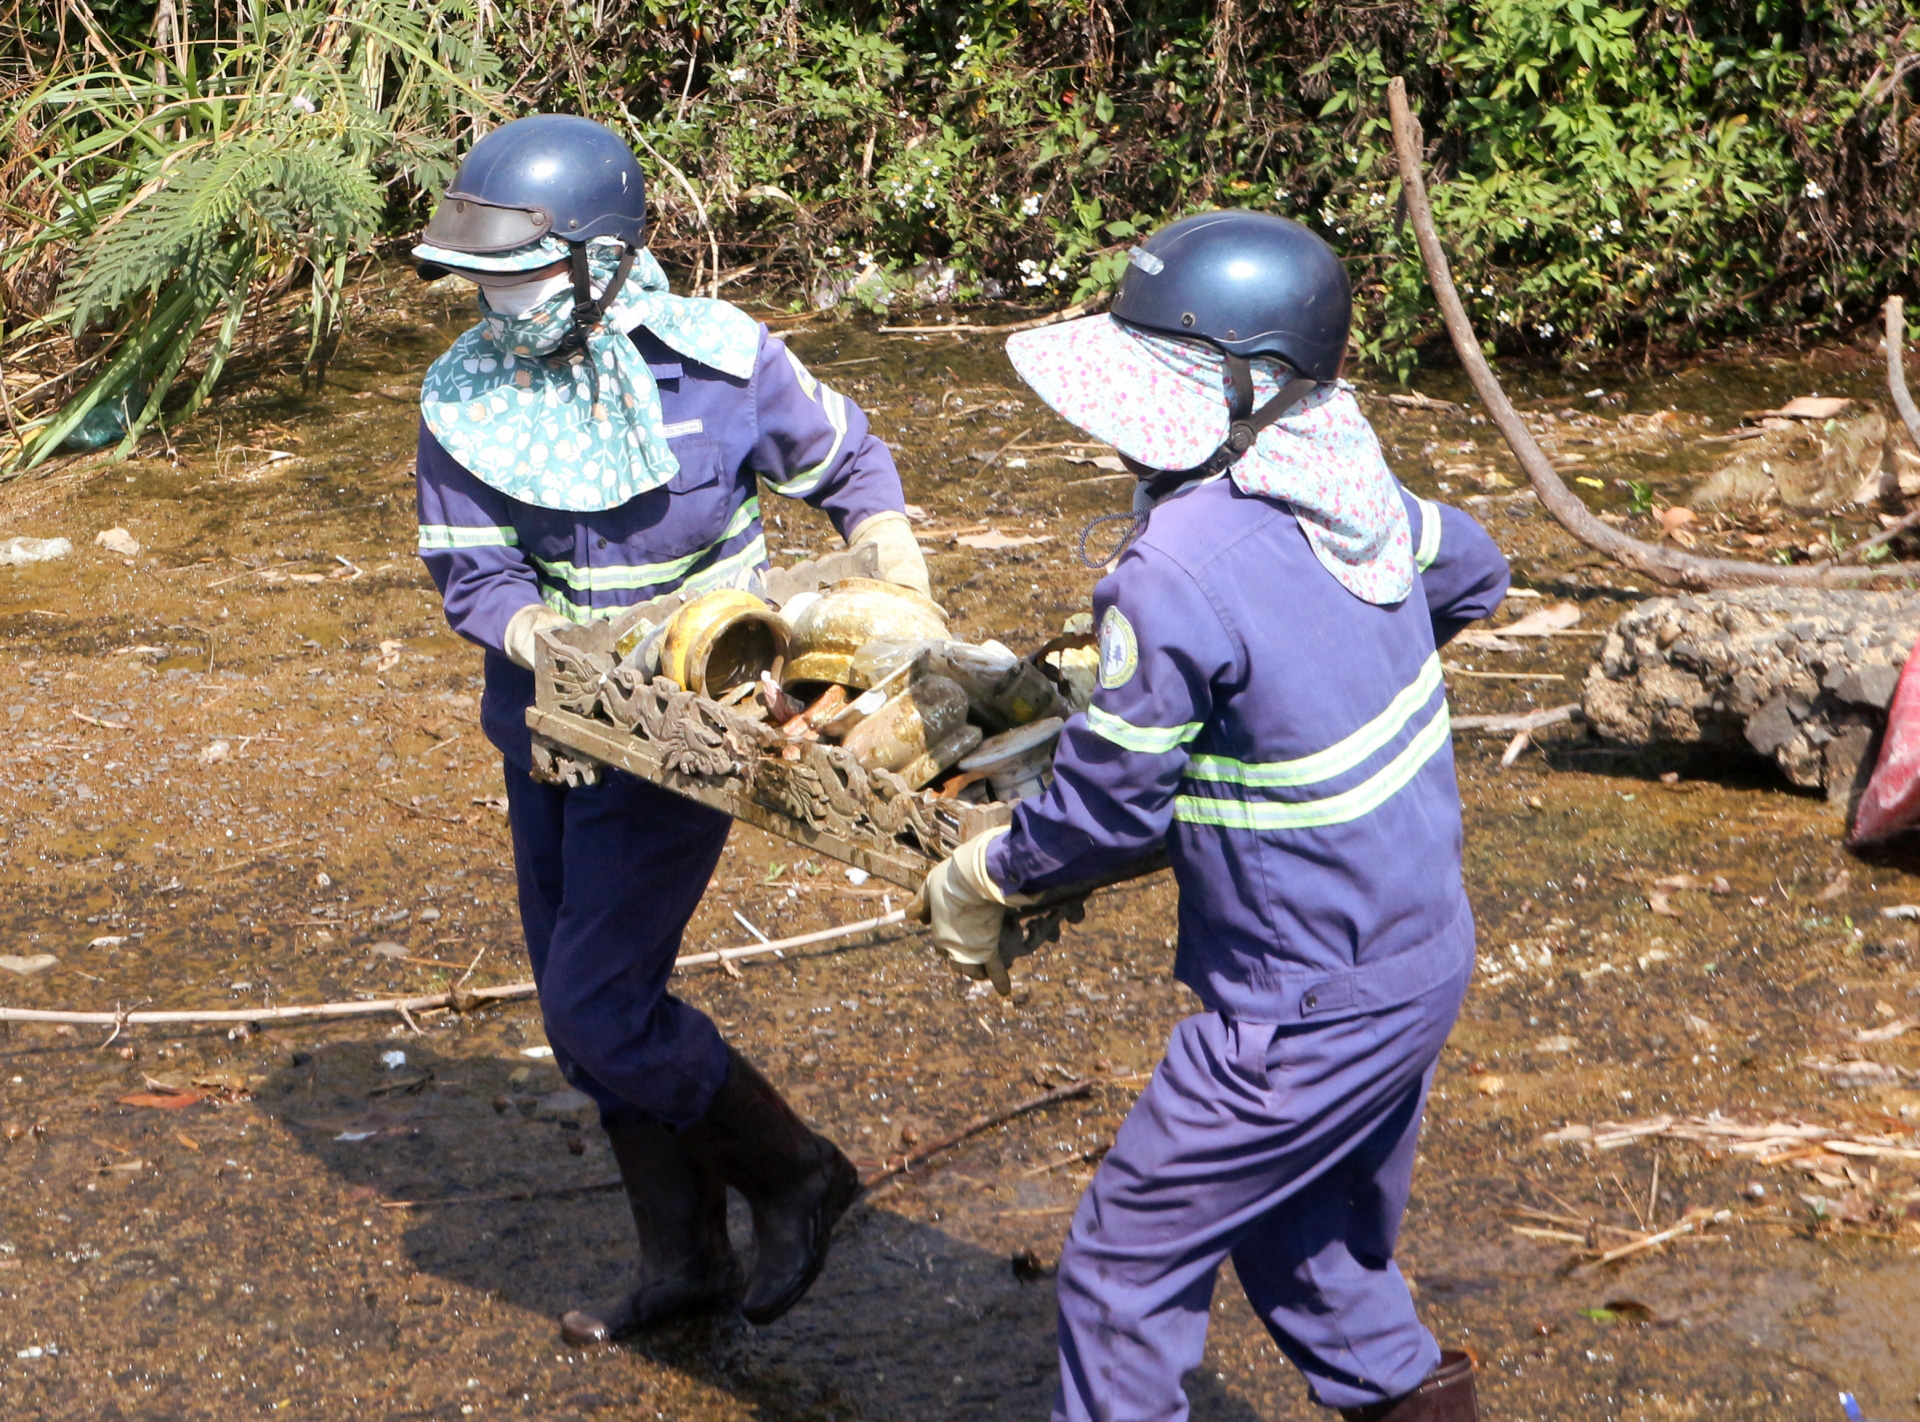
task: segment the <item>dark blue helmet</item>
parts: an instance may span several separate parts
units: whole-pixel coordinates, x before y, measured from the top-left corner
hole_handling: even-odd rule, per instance
[[[1351,318],[1351,290],[1342,263],[1328,244],[1298,223],[1272,214],[1241,210],[1202,213],[1168,224],[1135,248],[1110,307],[1113,318],[1154,334],[1202,340],[1234,358],[1276,358],[1310,381],[1323,383],[1336,379],[1347,343]]]
[[[617,238],[632,249],[642,245],[645,226],[644,173],[627,143],[605,125],[577,116],[540,113],[509,122],[479,140],[461,165],[422,236],[424,245],[486,257],[519,248],[548,235],[580,245],[594,238]]]

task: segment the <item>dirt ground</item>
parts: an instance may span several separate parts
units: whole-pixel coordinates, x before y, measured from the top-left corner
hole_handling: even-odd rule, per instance
[[[979,1136],[856,1206],[812,1295],[772,1328],[703,1320],[598,1352],[565,1349],[553,1320],[571,1301],[619,1282],[632,1241],[603,1138],[546,1058],[535,1005],[254,1031],[13,1025],[0,1040],[0,1414],[25,1418],[300,1416],[771,1419],[1040,1418],[1053,1388],[1051,1268],[1076,1198],[1192,996],[1169,978],[1174,897],[1166,876],[1103,896],[1062,944],[1021,965],[1013,1000],[984,995],[940,967],[922,936],[895,934],[683,975],[679,986],[852,1154],[873,1161],[1063,1082],[1092,1080],[1089,1095]],[[1401,1256],[1434,1332],[1476,1354],[1487,1416],[1504,1419],[1835,1418],[1846,1387],[1879,1419],[1920,1413],[1918,1166],[1885,1158],[1810,1169],[1651,1140],[1608,1152],[1541,1140],[1552,1130],[1663,1113],[1799,1119],[1913,1141],[1920,1092],[1839,1086],[1801,1063],[1920,1010],[1915,931],[1878,911],[1920,897],[1913,852],[1848,857],[1833,813],[1753,764],[1618,752],[1565,728],[1503,772],[1503,738],[1456,737],[1483,967],[1439,1070]],[[454,307],[397,277],[362,291],[356,336],[316,387],[261,373],[151,459],[71,465],[0,488],[0,535],[69,536],[71,557],[1,574],[0,952],[58,960],[29,975],[0,970],[0,1004],[53,1008],[224,1007],[344,1000],[524,979],[498,761],[475,724],[480,653],[450,634],[413,548],[411,477],[416,376],[461,321]],[[1071,557],[1083,523],[1127,496],[1022,389],[991,340],[877,335],[869,322],[779,319],[815,370],[866,406],[896,448],[957,633],[1030,648],[1087,605],[1094,576]],[[1872,356],[1846,349],[1795,360],[1720,362],[1626,379],[1579,371],[1530,383],[1527,401],[1569,472],[1602,471],[1597,500],[1633,520],[1619,476],[1679,499],[1737,412],[1808,391],[1870,393]],[[1417,492],[1470,503],[1514,560],[1518,586],[1581,607],[1580,633],[1596,633],[1648,589],[1570,542],[1537,511],[1483,421],[1369,399],[1392,461]],[[688,952],[794,932],[871,916],[882,890],[741,826],[688,936]],[[1220,1422],[1319,1415],[1227,1276],[1204,1365],[1189,1379],[1194,1416]],[[1565,635],[1516,654],[1449,649],[1456,714],[1571,701],[1596,638]],[[1702,524],[1702,536],[1757,556],[1822,535],[1824,523],[1776,516]],[[1572,1267],[1587,1237],[1621,1240],[1673,1225],[1699,1206],[1715,1215],[1687,1236],[1607,1266]],[[835,545],[823,518],[770,499],[776,562]],[[981,523],[1038,542],[988,552],[951,542]],[[1851,1050],[1913,1067],[1911,1037]],[[1723,891],[1661,890],[1653,881],[1685,872]],[[94,544],[116,526],[142,545],[131,557]]]

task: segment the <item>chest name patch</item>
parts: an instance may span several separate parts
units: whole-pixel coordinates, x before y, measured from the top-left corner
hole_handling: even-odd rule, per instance
[[[1102,618],[1099,639],[1100,663],[1100,683],[1104,689],[1116,689],[1130,680],[1137,670],[1138,662],[1137,638],[1130,622],[1117,606],[1110,606]]]
[[[703,421],[699,418],[662,425],[661,438],[670,439],[703,432]]]

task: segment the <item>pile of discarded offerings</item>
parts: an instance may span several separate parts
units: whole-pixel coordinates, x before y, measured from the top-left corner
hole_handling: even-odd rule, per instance
[[[1064,718],[1085,707],[1094,690],[1098,655],[1088,613],[1027,657],[993,641],[976,645],[951,639],[944,611],[925,597],[874,578],[870,550],[862,549],[763,573],[751,590],[682,591],[625,609],[617,617],[540,634],[535,705],[529,710],[536,778],[567,784],[591,783],[608,767],[631,773],[910,890],[960,842],[1007,821],[1014,803],[1045,791]],[[1076,920],[1089,884],[1048,896],[1030,912],[1029,940],[1055,933],[1060,916]],[[1104,884],[1152,871],[1162,857],[1132,867]]]

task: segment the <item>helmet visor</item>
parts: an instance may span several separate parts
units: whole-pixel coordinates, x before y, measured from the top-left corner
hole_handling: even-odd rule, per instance
[[[422,237],[423,245],[476,255],[500,253],[523,247],[547,235],[551,226],[551,216],[543,210],[494,206],[449,191],[438,206]]]

